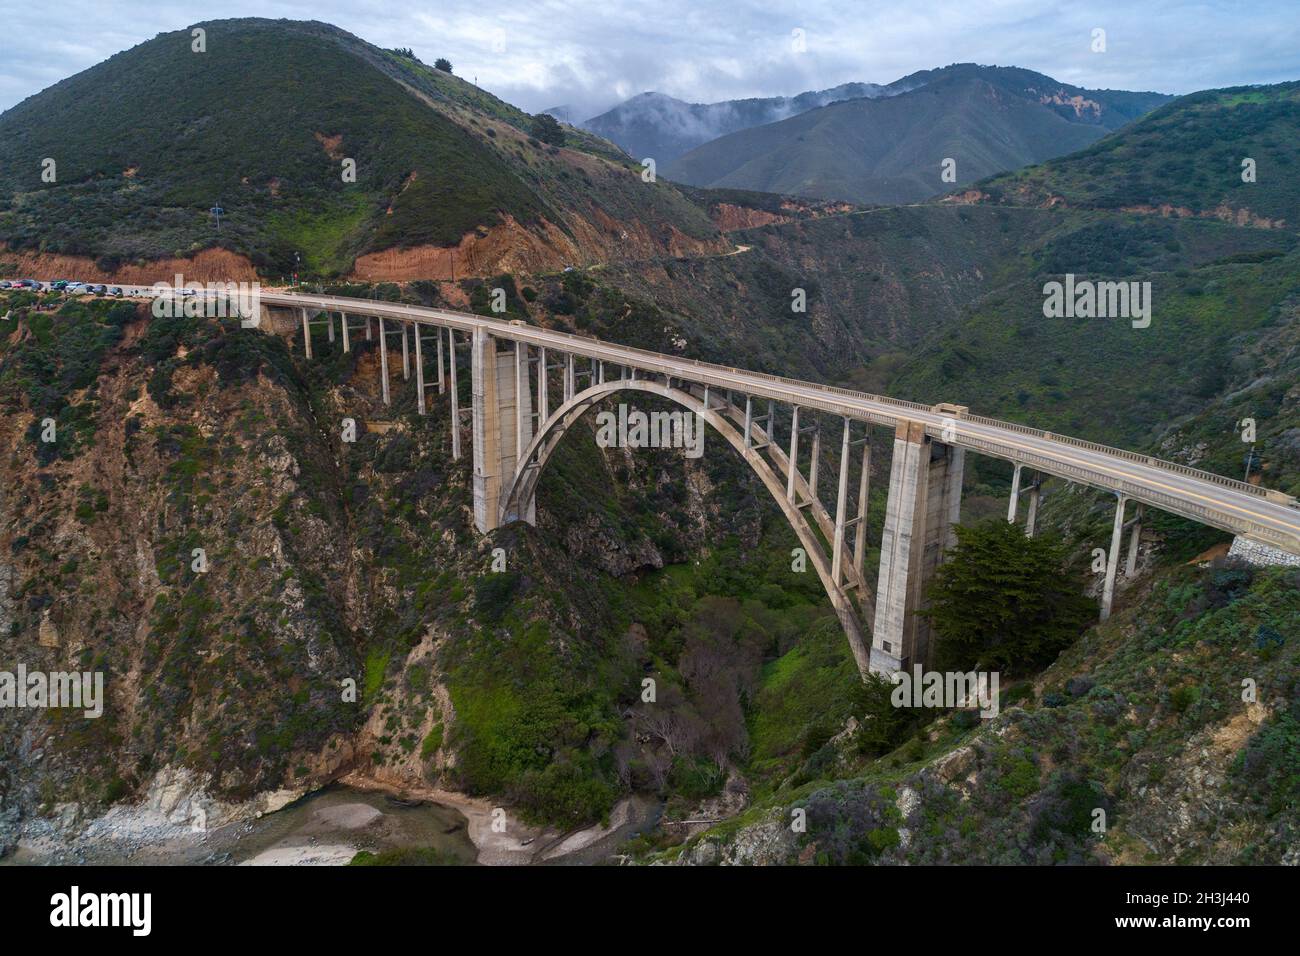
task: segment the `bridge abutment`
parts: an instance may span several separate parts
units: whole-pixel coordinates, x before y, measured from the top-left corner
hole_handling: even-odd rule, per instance
[[[926,434],[922,423],[902,421],[897,426],[883,534],[871,653],[871,671],[886,673],[906,669],[917,663],[928,666],[933,652],[929,622],[917,614],[923,607],[925,589],[955,538],[953,527],[960,517],[961,490],[964,473],[964,449],[933,440]]]

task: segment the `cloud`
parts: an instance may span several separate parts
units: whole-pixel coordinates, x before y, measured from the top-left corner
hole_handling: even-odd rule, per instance
[[[1108,0],[1070,7],[1043,0],[931,0],[925,4],[851,5],[835,0],[794,3],[781,0],[658,0],[651,4],[618,4],[603,0],[461,0],[400,8],[387,0],[349,0],[229,2],[67,0],[56,5],[30,5],[7,12],[0,36],[0,109],[154,35],[205,20],[241,16],[326,20],[382,47],[409,46],[426,62],[445,55],[460,74],[529,111],[566,104],[585,117],[647,89],[693,102],[796,93],[856,81],[886,83],[918,70],[964,61],[1028,67],[1078,85],[1182,93],[1209,87],[1280,81],[1300,76],[1300,24],[1290,0],[1253,3]],[[1106,53],[1091,52],[1094,28],[1106,30]],[[803,30],[807,49],[796,50],[791,33]]]

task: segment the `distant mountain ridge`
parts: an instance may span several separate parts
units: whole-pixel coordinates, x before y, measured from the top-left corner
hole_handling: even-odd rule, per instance
[[[654,158],[658,164],[665,164],[698,146],[729,133],[780,120],[832,103],[855,98],[890,95],[888,87],[872,83],[847,83],[826,90],[805,92],[793,97],[782,96],[731,100],[707,104],[688,103],[657,92],[642,93],[579,125],[619,145],[635,159]]]
[[[773,123],[738,131],[706,143],[660,168],[666,177],[695,186],[747,189],[867,203],[890,203],[919,201],[996,173],[1012,170],[1080,149],[1171,99],[1164,94],[1084,89],[1023,69],[960,64],[906,76],[881,96],[840,101]],[[952,160],[952,179],[941,177],[946,160]]]
[[[1016,85],[1039,94],[1047,107],[1067,118],[1074,112],[1073,122],[1092,123],[1113,129],[1172,98],[1164,94],[1085,89],[1064,84],[1042,74],[1014,67],[987,67],[966,63],[912,73],[887,84],[852,82],[819,91],[809,91],[790,97],[781,96],[729,100],[706,104],[690,103],[654,91],[642,93],[578,125],[617,144],[637,160],[653,157],[662,169],[690,150],[728,134],[787,119],[831,104],[857,99],[874,99],[896,96],[954,76],[986,74],[998,76],[998,83]],[[568,117],[556,114],[558,118],[572,123],[571,112]]]

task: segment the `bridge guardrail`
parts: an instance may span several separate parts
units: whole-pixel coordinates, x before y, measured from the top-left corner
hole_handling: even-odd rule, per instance
[[[1172,513],[1182,515],[1235,534],[1242,534],[1278,545],[1285,550],[1300,553],[1300,539],[1247,519],[1121,479],[1107,479],[1107,484],[1115,491],[1131,499],[1152,504]],[[1054,475],[1089,485],[1096,485],[1097,477],[1085,469],[1031,453],[1026,454],[1016,450],[1040,469]],[[1008,450],[994,441],[980,437],[963,436],[968,443],[1004,457]]]
[[[966,420],[995,427],[1007,428],[1047,440],[1057,440],[1065,443],[1171,471],[1200,480],[1207,481],[1260,497],[1268,497],[1270,490],[1259,486],[1178,463],[1082,439],[982,416],[968,415]]]

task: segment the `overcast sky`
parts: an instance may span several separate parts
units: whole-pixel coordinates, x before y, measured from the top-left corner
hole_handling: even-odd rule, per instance
[[[53,0],[41,4],[0,0],[0,110],[153,35],[205,20],[241,16],[326,20],[382,47],[409,46],[426,63],[445,55],[458,73],[530,112],[567,104],[583,119],[639,92],[654,90],[697,103],[749,96],[789,95],[851,81],[888,82],[917,70],[966,61],[1027,67],[1080,86],[1184,93],[1204,88],[1300,79],[1300,5],[1297,0],[1179,3],[1162,0],[1106,0],[1068,3],[1025,0],[897,0],[888,4],[847,0],[795,2],[738,0],[460,0],[406,3],[401,0],[231,0],[135,2],[131,0]],[[1092,52],[1095,29],[1105,30],[1106,52]],[[793,32],[802,31],[802,51]]]

